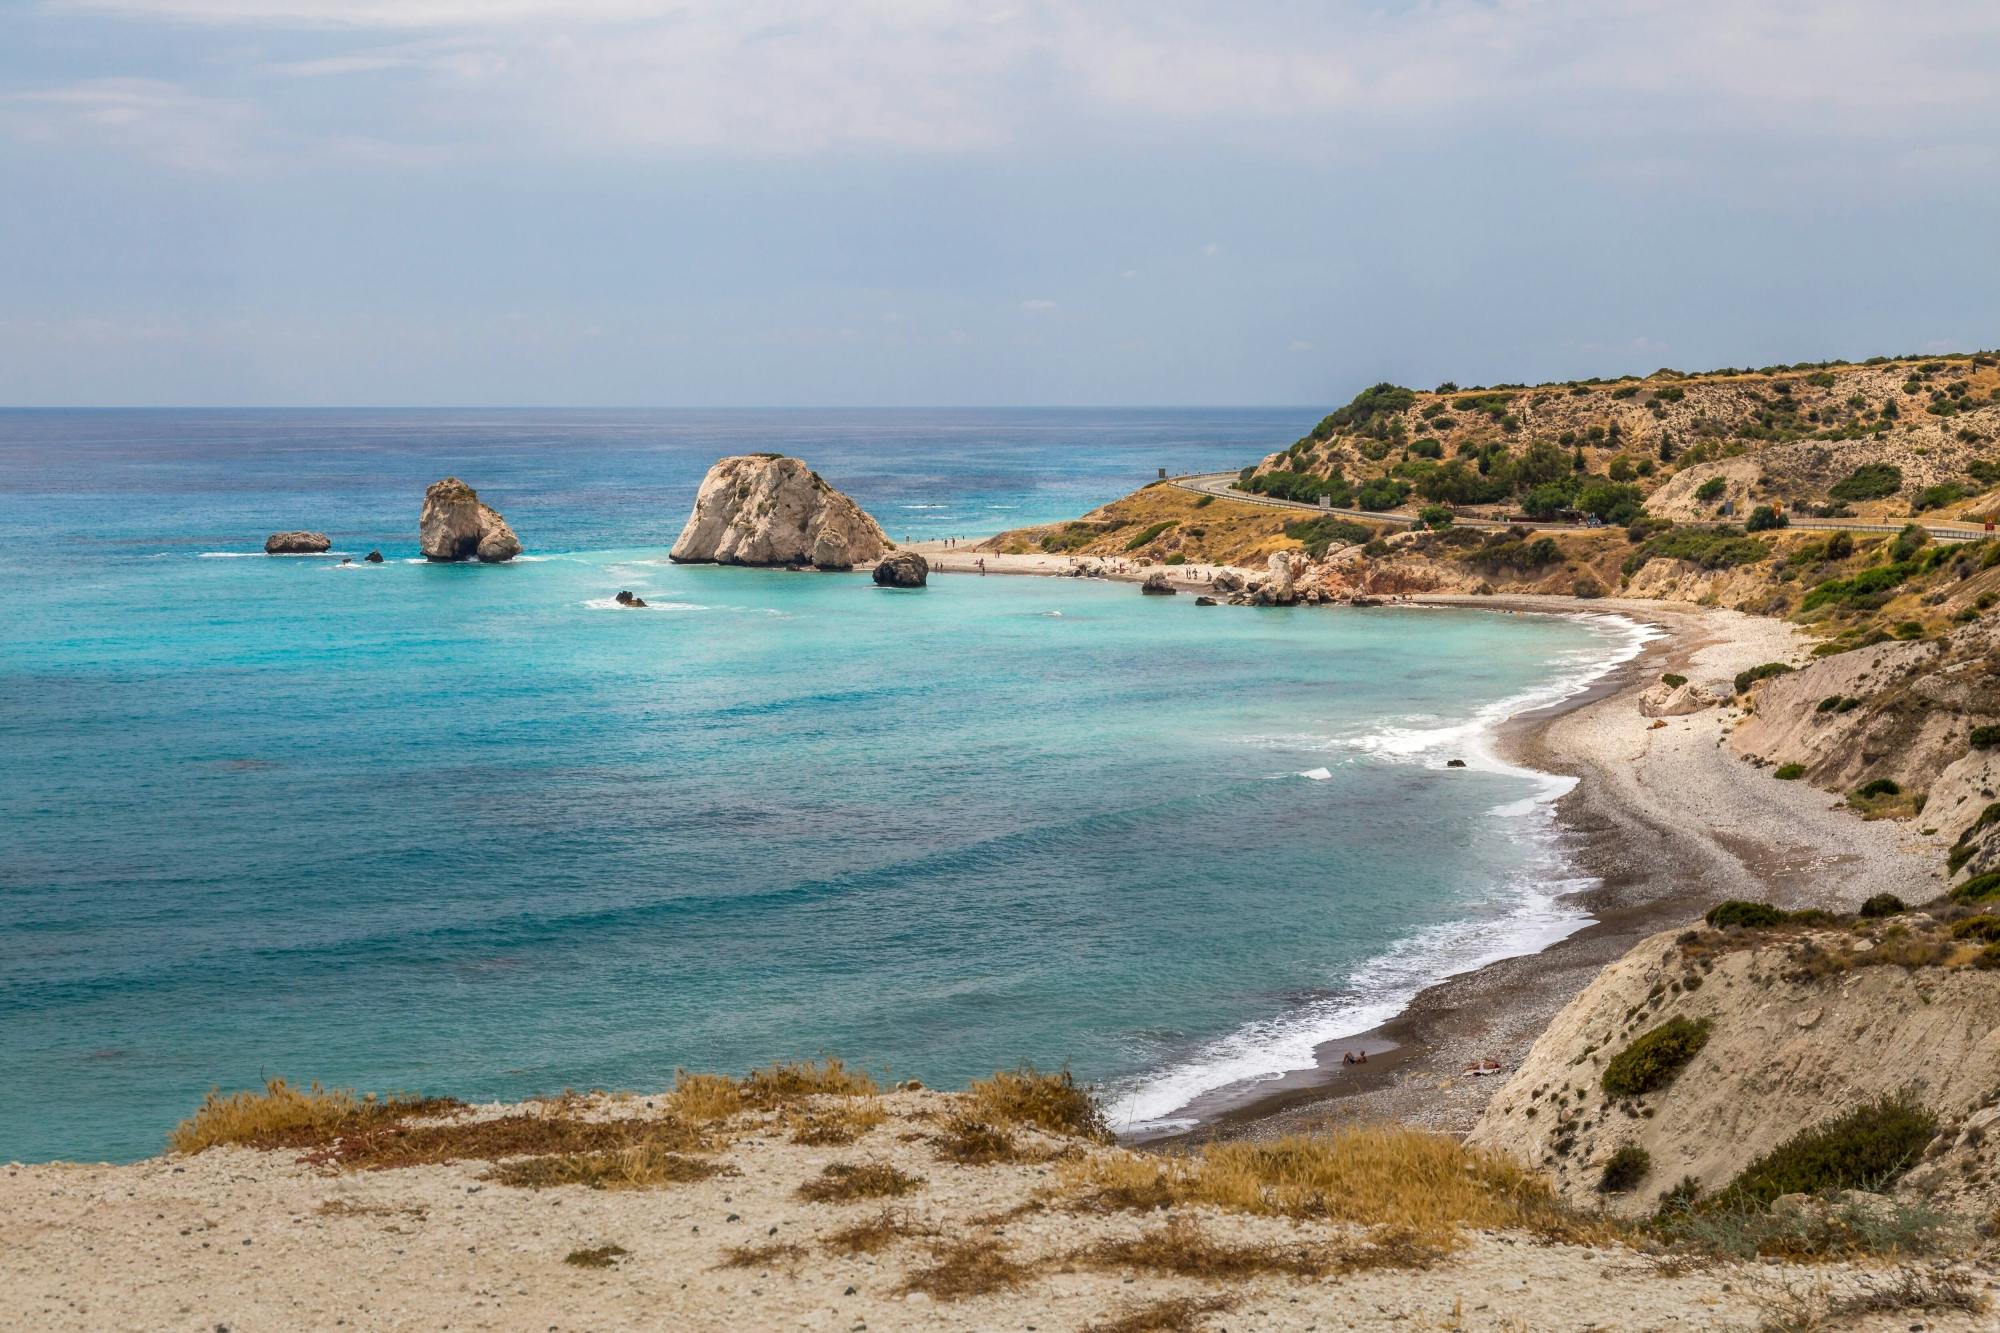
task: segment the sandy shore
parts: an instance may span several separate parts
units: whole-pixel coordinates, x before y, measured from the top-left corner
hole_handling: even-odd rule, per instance
[[[1694,918],[1716,901],[1737,897],[1846,909],[1883,890],[1920,902],[1942,892],[1941,853],[1904,823],[1860,820],[1838,798],[1803,783],[1779,783],[1735,753],[1726,737],[1741,713],[1726,706],[1670,719],[1661,727],[1639,713],[1637,695],[1670,671],[1726,694],[1736,672],[1765,661],[1805,661],[1811,644],[1789,623],[1717,609],[1620,599],[1429,597],[1420,602],[1516,612],[1618,614],[1659,628],[1664,636],[1583,694],[1547,710],[1515,718],[1501,732],[1501,752],[1514,763],[1579,779],[1557,807],[1575,865],[1599,882],[1571,898],[1595,923],[1539,953],[1514,957],[1444,981],[1420,993],[1403,1014],[1374,1030],[1320,1047],[1317,1068],[1195,1104],[1205,1123],[1194,1135],[1265,1137],[1335,1120],[1384,1119],[1463,1133],[1557,1011],[1609,963],[1647,935]],[[1482,1058],[1502,1065],[1500,1076],[1467,1077],[1463,1069]],[[1341,1052],[1364,1047],[1372,1053],[1367,1067],[1343,1067]]]

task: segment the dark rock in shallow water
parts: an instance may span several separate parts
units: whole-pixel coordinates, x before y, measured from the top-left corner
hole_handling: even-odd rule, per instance
[[[1446,767],[1451,768],[1466,768],[1468,764],[1464,760],[1455,758],[1447,761]]]
[[[319,554],[330,550],[330,540],[325,534],[307,531],[290,531],[270,534],[265,542],[264,549],[267,554]]]
[[[1195,605],[1200,606],[1214,606],[1218,605],[1217,600],[1213,597],[1205,595],[1201,595],[1196,597]]]
[[[366,562],[379,564],[384,562],[384,558],[378,548],[377,550],[371,550],[364,558]]]
[[[928,564],[924,557],[912,552],[897,551],[884,557],[873,570],[873,580],[877,585],[886,587],[913,588],[927,586]]]
[[[614,599],[619,605],[632,608],[644,608],[648,605],[643,599],[626,590],[621,590]]]
[[[1164,572],[1154,572],[1145,579],[1141,588],[1142,594],[1153,595],[1175,595],[1178,591],[1172,584]]]

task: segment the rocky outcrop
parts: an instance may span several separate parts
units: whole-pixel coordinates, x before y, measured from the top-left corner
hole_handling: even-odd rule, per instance
[[[1210,596],[1203,595],[1195,597],[1195,606],[1215,606],[1219,604],[1216,598]]]
[[[694,509],[669,555],[675,562],[846,569],[878,560],[890,546],[880,526],[851,499],[828,484],[799,459],[763,454],[724,458],[709,470],[698,492]]]
[[[873,571],[873,582],[879,586],[899,588],[918,588],[927,585],[928,563],[923,556],[912,552],[895,552],[883,558]]]
[[[324,533],[306,531],[290,531],[270,534],[265,541],[264,548],[266,554],[323,554],[330,549],[330,540]]]
[[[367,563],[380,564],[384,562],[384,558],[378,549],[371,549],[364,558]]]
[[[649,605],[640,597],[627,590],[622,590],[615,596],[614,600],[619,606],[627,608],[644,608]]]
[[[1663,679],[1646,688],[1638,697],[1638,710],[1643,717],[1656,718],[1688,715],[1726,702],[1697,683],[1680,678],[1678,684]]]
[[[504,562],[520,554],[523,547],[501,515],[480,501],[473,488],[455,477],[448,477],[428,487],[420,518],[420,549],[428,560],[444,562],[474,560],[490,563]]]
[[[1553,1020],[1516,1072],[1490,1103],[1468,1141],[1546,1169],[1563,1197],[1628,1213],[1651,1212],[1662,1193],[1690,1175],[1710,1194],[1797,1131],[1876,1098],[1907,1093],[1936,1115],[1944,1134],[1935,1153],[1967,1127],[1990,1122],[1994,1090],[2000,1086],[2000,972],[1968,964],[1944,917],[1916,911],[1855,925],[1758,930],[1675,930],[1652,936],[1608,967]],[[1677,1078],[1637,1097],[1613,1097],[1603,1087],[1605,1067],[1641,1036],[1676,1018],[1709,1025],[1705,1042]],[[1973,1205],[1984,1215],[2000,1200],[1989,1144],[1974,1171],[1911,1172],[1896,1193],[1958,1203],[1936,1191],[1978,1182]],[[1645,1150],[1651,1166],[1639,1188],[1608,1198],[1597,1191],[1606,1161],[1626,1146]]]
[[[1141,594],[1154,595],[1177,595],[1177,590],[1164,572],[1155,571],[1147,576],[1141,586]]]

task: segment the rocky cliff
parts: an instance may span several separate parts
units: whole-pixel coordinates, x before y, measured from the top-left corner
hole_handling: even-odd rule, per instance
[[[698,492],[694,509],[669,555],[676,562],[847,569],[879,560],[891,545],[879,525],[850,498],[837,491],[799,459],[770,454],[725,457],[709,470]]]
[[[475,560],[491,563],[508,561],[521,553],[522,545],[502,516],[479,500],[475,489],[455,477],[446,477],[427,488],[420,519],[420,543],[422,554],[429,560],[441,562]]]
[[[1869,1106],[1906,1099],[1917,1115],[1908,1142],[1865,1189],[1896,1192],[1904,1201],[1985,1215],[2000,1198],[1993,1148],[1979,1149],[2000,1113],[2000,973],[1990,940],[2000,921],[1971,905],[1942,901],[1931,908],[1872,919],[1816,917],[1657,934],[1605,969],[1554,1021],[1491,1103],[1467,1142],[1547,1170],[1562,1195],[1578,1203],[1604,1200],[1621,1212],[1651,1214],[1669,1189],[1684,1197],[1712,1197],[1800,1132]],[[1648,1036],[1661,1031],[1680,1034],[1678,1046]],[[1605,1174],[1622,1150],[1625,1176]],[[1629,1054],[1647,1042],[1645,1060]]]

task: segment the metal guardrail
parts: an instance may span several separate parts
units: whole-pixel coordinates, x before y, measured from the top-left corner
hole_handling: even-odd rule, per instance
[[[1322,506],[1240,491],[1232,484],[1235,473],[1185,474],[1164,479],[1176,488],[1250,504],[1409,526],[1419,522],[1414,515]],[[1906,525],[1808,518],[1790,518],[1786,527],[1799,530],[1895,534],[1901,532]],[[1933,539],[1944,541],[1975,541],[1995,533],[1968,525],[1947,527],[1919,524]],[[1504,529],[1515,525],[1515,521],[1459,517],[1454,525],[1488,529]],[[1603,530],[1585,525],[1529,522],[1538,531],[1574,532]],[[1677,526],[1700,527],[1741,526],[1721,520],[1684,520]],[[1195,484],[1199,482],[1222,483],[1219,491]]]

